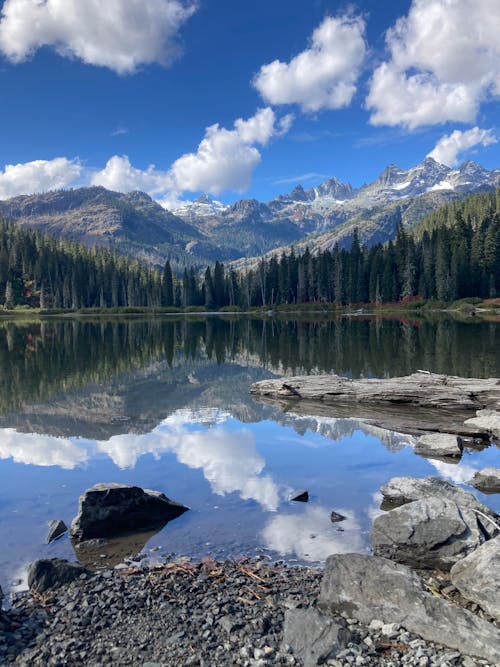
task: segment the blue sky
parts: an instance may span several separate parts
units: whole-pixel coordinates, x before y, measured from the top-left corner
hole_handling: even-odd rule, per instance
[[[327,0],[255,0],[251,3],[236,3],[232,0],[55,0],[3,0],[0,24],[1,128],[0,198],[77,185],[101,184],[120,191],[145,190],[169,208],[204,191],[227,203],[248,195],[265,201],[299,183],[307,187],[333,176],[357,186],[373,179],[389,162],[410,168],[429,154],[451,166],[472,157],[489,169],[500,166],[498,102],[500,95],[500,3],[496,0],[402,0],[387,2],[368,0],[348,4]]]

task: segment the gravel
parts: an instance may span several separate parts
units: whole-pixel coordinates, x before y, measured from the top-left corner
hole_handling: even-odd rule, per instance
[[[281,643],[285,609],[315,607],[322,570],[303,567],[288,567],[281,562],[272,565],[264,558],[219,562],[209,559],[196,564],[180,559],[149,567],[123,567],[81,577],[68,585],[48,591],[42,595],[20,594],[13,597],[11,609],[0,613],[0,665],[21,665],[27,667],[59,667],[67,665],[108,665],[152,667],[211,667],[301,665],[290,647]],[[336,620],[352,632],[352,642],[323,664],[333,667],[366,665],[432,667],[474,667],[488,663],[424,641],[396,624],[385,624],[375,618],[367,627],[348,617],[340,617]],[[444,589],[450,582],[444,581],[437,584]]]

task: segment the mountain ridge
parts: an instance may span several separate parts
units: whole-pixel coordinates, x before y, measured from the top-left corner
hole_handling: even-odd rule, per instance
[[[307,190],[298,183],[289,193],[281,194],[266,203],[253,199],[242,199],[229,206],[202,193],[194,202],[186,202],[173,211],[165,210],[147,194],[139,191],[127,193],[114,192],[98,186],[56,191],[32,195],[23,195],[0,202],[0,215],[22,226],[42,231],[57,237],[103,247],[154,265],[162,265],[169,259],[175,268],[199,266],[219,260],[243,265],[251,258],[278,252],[291,246],[302,248],[308,246],[313,253],[336,245],[348,246],[355,226],[362,242],[371,245],[392,238],[399,224],[411,227],[441,205],[475,192],[493,189],[500,185],[500,169],[488,170],[470,159],[455,170],[428,157],[422,163],[405,170],[394,164],[388,165],[375,180],[355,188],[332,177]]]

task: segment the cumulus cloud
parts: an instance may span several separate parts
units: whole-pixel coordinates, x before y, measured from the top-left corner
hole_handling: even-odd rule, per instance
[[[54,437],[43,435],[21,433],[12,428],[0,429],[0,459],[12,458],[16,463],[20,463],[46,467],[51,466],[58,466],[64,469],[70,470],[85,463],[88,459],[87,451],[68,439]]]
[[[205,477],[210,484],[214,493],[220,495],[236,492],[244,499],[253,499],[268,511],[276,510],[279,503],[279,494],[277,486],[270,476],[262,474],[266,463],[257,450],[254,436],[250,431],[243,429],[237,432],[230,432],[221,425],[205,430],[187,430],[193,422],[181,412],[166,420],[150,433],[145,435],[127,434],[113,436],[107,441],[96,442],[98,451],[107,453],[118,467],[123,469],[134,467],[139,457],[149,453],[158,458],[166,452],[174,452],[180,462],[192,468],[202,469]]]
[[[293,115],[277,117],[271,107],[258,110],[253,116],[246,119],[237,119],[230,130],[215,124],[206,128],[205,134],[196,151],[182,155],[166,170],[159,169],[153,164],[144,169],[135,168],[126,155],[114,155],[107,162],[103,169],[86,172],[91,185],[100,185],[108,189],[123,192],[138,190],[145,191],[167,208],[178,206],[180,197],[184,191],[203,191],[216,195],[228,190],[243,192],[250,186],[253,173],[262,159],[260,147],[265,146],[274,138],[284,135],[289,129],[293,121]],[[81,175],[82,167],[77,159],[58,158],[49,161],[39,160],[22,164],[6,166],[4,172],[0,172],[0,199],[18,195],[63,188],[73,183]]]
[[[457,165],[459,161],[459,157],[466,151],[476,146],[481,146],[485,147],[497,143],[498,139],[494,135],[492,130],[481,129],[477,126],[467,131],[454,130],[450,135],[445,135],[439,140],[434,148],[427,156],[433,158],[438,162],[452,167]]]
[[[23,194],[30,194],[63,188],[67,186],[79,177],[82,169],[77,159],[69,160],[63,156],[52,160],[39,160],[13,165],[6,165],[4,169],[0,174],[0,200]]]
[[[147,169],[143,170],[138,169],[132,166],[128,157],[116,155],[110,158],[103,169],[92,174],[91,179],[91,185],[100,185],[108,189],[123,192],[128,192],[136,190],[144,191],[153,196],[163,192],[168,188],[172,186],[172,181],[168,173],[156,169],[154,165],[150,165]]]
[[[179,0],[84,0],[4,0],[0,25],[0,50],[13,62],[21,62],[35,53],[40,47],[51,46],[63,57],[75,57],[88,64],[107,67],[121,74],[132,73],[141,65],[155,62],[167,66],[180,53],[177,35],[181,26],[195,11],[195,3]]]
[[[304,112],[314,112],[324,109],[338,109],[349,105],[356,90],[356,84],[366,52],[366,47],[364,38],[365,24],[363,18],[345,15],[336,17],[327,17],[313,33],[310,47],[295,56],[289,63],[277,60],[262,66],[252,83],[266,101],[272,104],[298,104]]]
[[[217,124],[206,127],[205,135],[195,152],[186,154],[177,159],[167,171],[158,170],[153,164],[143,171],[132,166],[127,156],[113,156],[107,163],[104,169],[91,175],[92,184],[119,191],[144,190],[164,203],[173,203],[183,191],[204,191],[216,195],[227,190],[242,192],[250,186],[253,171],[261,161],[261,154],[257,146],[265,146],[273,138],[284,134],[290,129],[293,118],[290,114],[278,119],[272,108],[259,109],[250,119],[236,119],[232,129],[227,129]]]
[[[290,114],[278,119],[272,108],[268,107],[257,111],[255,115],[246,120],[237,119],[232,129],[228,130],[216,124],[207,127],[204,138],[200,143],[196,152],[183,155],[172,164],[171,173],[176,189],[180,191],[196,191],[201,190],[217,195],[226,190],[242,192],[250,186],[253,172],[262,159],[257,145],[265,146],[274,137],[284,135],[289,129],[294,118]]]
[[[475,120],[481,102],[500,96],[500,43],[498,39],[498,26],[500,22],[500,4],[495,0],[413,0],[408,16],[399,19],[385,36],[390,57],[376,68],[370,83],[367,107],[372,112],[370,120],[373,125],[400,125],[411,129],[425,125],[443,123],[448,121],[471,122]]]
[[[276,515],[271,519],[262,531],[262,536],[267,547],[283,555],[289,555],[294,554],[301,559],[311,562],[325,560],[330,554],[341,553],[363,552],[367,550],[367,546],[363,537],[360,525],[354,513],[350,510],[342,508],[338,510],[347,518],[342,523],[342,531],[338,530],[336,525],[331,522],[330,518],[331,510],[321,507],[306,507],[304,511],[298,514]]]

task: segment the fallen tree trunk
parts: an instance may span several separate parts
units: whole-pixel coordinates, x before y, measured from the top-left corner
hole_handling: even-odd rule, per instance
[[[312,415],[315,408],[324,416],[350,416],[392,430],[415,434],[432,431],[455,433],[471,437],[489,438],[485,430],[462,423],[477,410],[488,408],[500,411],[500,380],[496,378],[483,379],[458,377],[424,372],[417,372],[411,375],[395,378],[353,380],[345,377],[334,375],[300,376],[260,381],[252,385],[251,394],[266,402],[277,403],[284,409]]]

